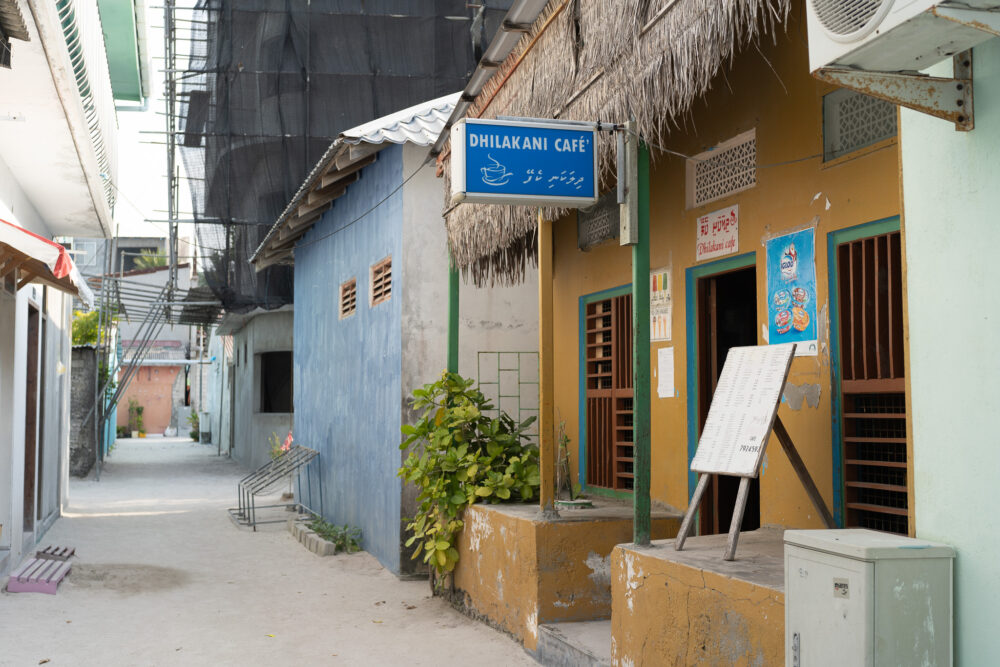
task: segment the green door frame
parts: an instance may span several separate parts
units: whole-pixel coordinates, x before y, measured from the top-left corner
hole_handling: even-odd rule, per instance
[[[688,494],[690,499],[697,484],[697,474],[689,469],[697,449],[698,439],[698,398],[699,394],[698,371],[698,338],[696,286],[699,279],[709,276],[745,268],[756,266],[756,252],[750,252],[687,268],[685,272],[686,360],[686,371],[688,451]]]
[[[840,346],[839,274],[837,258],[837,247],[844,243],[897,231],[901,228],[899,215],[891,217],[829,232],[827,236],[828,270],[828,289],[831,361],[832,411],[833,508],[835,523],[840,528],[844,528],[845,504],[845,492],[843,472],[842,395],[842,362]]]
[[[586,308],[589,304],[607,299],[632,293],[632,283],[626,284],[585,295],[579,296],[579,313],[578,326],[579,334],[578,427],[579,438],[578,447],[578,477],[582,490],[593,495],[623,499],[632,499],[633,492],[595,487],[588,487],[586,477],[586,445],[587,441],[586,432]]]

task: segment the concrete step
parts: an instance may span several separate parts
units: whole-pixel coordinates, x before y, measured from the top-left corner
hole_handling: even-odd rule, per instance
[[[539,639],[535,657],[540,663],[549,667],[602,667],[611,665],[611,620],[596,620],[595,621],[565,622],[539,625]]]

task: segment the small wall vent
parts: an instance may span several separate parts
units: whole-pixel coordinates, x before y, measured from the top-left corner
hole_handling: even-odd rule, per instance
[[[832,160],[865,147],[893,137],[897,134],[896,115],[896,107],[891,103],[846,89],[840,89],[823,97],[823,117],[824,161]]]
[[[756,185],[756,145],[755,130],[750,130],[688,160],[687,165],[687,207],[693,208],[751,188]]]

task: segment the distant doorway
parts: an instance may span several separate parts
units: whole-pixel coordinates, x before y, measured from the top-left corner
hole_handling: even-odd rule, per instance
[[[756,268],[752,266],[699,278],[697,284],[698,350],[698,399],[699,435],[704,426],[718,380],[730,348],[757,344]],[[714,534],[728,532],[735,504],[739,483],[738,476],[713,475],[700,509],[700,534]],[[760,525],[760,488],[758,479],[752,479],[741,531],[756,530]]]
[[[37,465],[39,382],[39,336],[41,320],[39,309],[29,303],[28,313],[26,364],[24,465],[23,472],[23,531],[28,534],[34,531],[35,517],[36,479]]]

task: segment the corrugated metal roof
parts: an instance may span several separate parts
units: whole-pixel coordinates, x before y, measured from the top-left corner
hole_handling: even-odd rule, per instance
[[[295,243],[313,224],[308,223],[298,227],[283,240],[279,235],[280,230],[301,215],[307,217],[316,215],[299,211],[310,192],[322,189],[323,176],[334,177],[339,173],[347,175],[361,168],[363,160],[370,159],[387,143],[403,144],[410,143],[420,146],[431,146],[443,130],[461,94],[455,93],[413,106],[345,131],[328,148],[254,253],[250,260],[259,270],[269,264],[288,260],[292,255]],[[273,255],[265,258],[265,251]],[[332,197],[341,197],[342,192]]]
[[[374,144],[389,142],[399,144],[407,142],[422,146],[429,146],[437,139],[449,117],[461,93],[454,93],[431,101],[425,102],[358,126],[342,133],[340,139],[343,143],[356,144],[363,142]]]

